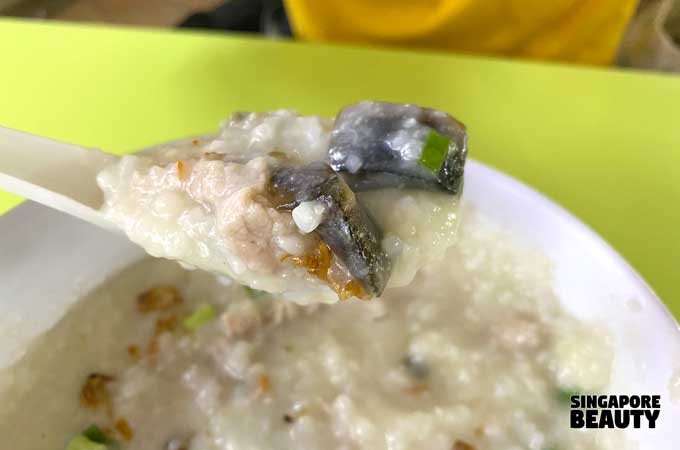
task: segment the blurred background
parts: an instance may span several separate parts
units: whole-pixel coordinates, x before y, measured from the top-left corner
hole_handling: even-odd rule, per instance
[[[101,0],[0,0],[0,15],[43,19],[163,27],[183,27],[256,33],[277,37],[316,41],[349,42],[357,44],[418,48],[597,65],[614,65],[672,72],[680,71],[680,0],[325,0]]]

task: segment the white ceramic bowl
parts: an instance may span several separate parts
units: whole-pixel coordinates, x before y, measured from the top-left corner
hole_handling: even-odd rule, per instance
[[[680,404],[670,402],[669,385],[673,372],[680,368],[680,332],[675,321],[655,294],[625,261],[597,235],[566,211],[535,191],[508,176],[475,161],[470,161],[466,169],[465,198],[487,217],[515,234],[519,241],[541,249],[553,260],[555,267],[555,286],[564,307],[578,317],[599,322],[611,331],[615,347],[615,365],[609,391],[613,393],[658,394],[662,396],[661,414],[656,429],[628,430],[629,435],[638,443],[641,450],[669,450],[678,448]],[[0,218],[0,363],[0,368],[12,363],[20,354],[32,337],[54,324],[74,301],[122,268],[144,256],[143,252],[125,239],[28,201]]]

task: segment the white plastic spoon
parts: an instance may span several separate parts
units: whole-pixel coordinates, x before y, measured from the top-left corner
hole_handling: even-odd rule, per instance
[[[0,189],[6,190],[112,231],[121,231],[99,212],[103,200],[102,193],[96,183],[97,173],[106,165],[115,160],[116,156],[97,150],[59,141],[0,126]]]

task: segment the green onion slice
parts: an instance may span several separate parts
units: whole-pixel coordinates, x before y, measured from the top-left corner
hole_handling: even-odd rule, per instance
[[[96,443],[107,444],[110,440],[102,430],[96,425],[92,425],[82,432],[83,436]]]
[[[268,292],[252,288],[244,285],[243,288],[248,296],[253,299],[259,299],[264,298],[270,294]]]
[[[95,425],[91,425],[80,434],[71,439],[66,448],[66,450],[114,450],[119,448],[118,443],[106,435],[100,428]]]
[[[191,314],[183,320],[182,325],[186,330],[191,331],[195,331],[210,321],[214,318],[216,314],[213,306],[209,304],[202,304],[195,309]]]
[[[106,444],[95,442],[89,439],[81,434],[74,437],[67,445],[66,450],[109,450]]]
[[[557,392],[557,399],[560,403],[565,404],[570,404],[572,395],[573,396],[583,395],[579,389],[573,388],[559,388]]]
[[[420,164],[434,172],[438,171],[448,152],[450,141],[450,137],[441,134],[431,129],[427,137],[419,160]]]

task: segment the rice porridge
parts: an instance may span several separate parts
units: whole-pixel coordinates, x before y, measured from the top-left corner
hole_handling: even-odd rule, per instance
[[[93,423],[109,433],[125,448],[141,450],[312,449],[429,449],[433,450],[532,449],[623,449],[616,435],[569,430],[568,408],[560,397],[569,391],[599,392],[607,385],[612,357],[606,336],[590,324],[580,323],[562,312],[553,291],[550,264],[543,255],[518,245],[470,211],[465,211],[460,243],[446,254],[445,262],[428,265],[409,286],[387,290],[382,298],[369,301],[349,300],[333,305],[294,305],[269,294],[234,285],[224,286],[208,273],[182,270],[176,263],[152,259],[130,268],[78,304],[56,327],[38,340],[19,364],[0,374],[0,435],[17,450],[63,448],[71,438]],[[93,373],[102,377],[100,403],[83,400]],[[197,311],[213,310],[197,322]]]
[[[153,256],[123,271],[80,301],[54,327],[33,341],[22,360],[0,372],[0,434],[13,450],[382,450],[624,450],[630,448],[618,432],[569,429],[569,399],[572,394],[606,392],[613,360],[609,335],[564,313],[554,291],[551,264],[543,254],[525,247],[468,206],[459,211],[468,141],[465,126],[443,111],[406,104],[365,101],[346,106],[332,119],[301,115],[289,110],[233,114],[214,136],[191,139],[114,160],[96,178],[105,198],[100,214]]]
[[[464,127],[445,113],[411,105],[397,105],[381,102],[362,102],[345,108],[334,120],[313,116],[301,116],[287,109],[261,113],[236,113],[222,123],[221,130],[215,137],[191,140],[159,148],[148,154],[125,156],[100,172],[98,183],[105,195],[103,214],[152,255],[176,260],[229,277],[252,288],[278,294],[296,303],[333,302],[350,296],[377,297],[385,287],[407,286],[421,266],[438,259],[455,243],[464,158],[466,153]],[[437,161],[441,169],[422,166],[432,164],[431,158],[419,161],[414,146],[444,150]],[[428,146],[427,130],[441,140]]]

